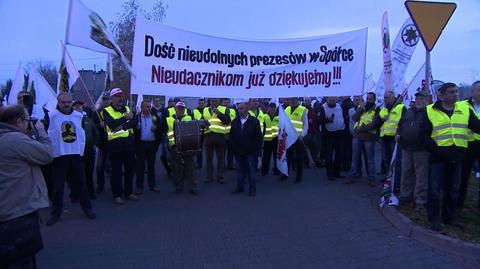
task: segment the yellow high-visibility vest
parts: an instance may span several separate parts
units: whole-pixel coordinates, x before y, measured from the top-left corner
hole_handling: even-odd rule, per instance
[[[263,131],[263,122],[265,114],[264,114],[262,110],[258,109],[256,110],[258,110],[258,114],[256,116],[255,113],[253,110],[249,110],[249,114],[254,117],[259,121],[260,125],[260,129],[263,134],[264,129]]]
[[[469,107],[465,104],[458,101],[455,105],[453,115],[450,117],[441,110],[433,108],[433,104],[427,106],[427,114],[428,118],[432,124],[433,129],[432,132],[431,137],[439,147],[446,147],[454,145],[459,147],[466,148],[468,147],[468,142],[470,135],[470,130],[468,129],[469,113]]]
[[[469,130],[469,141],[479,141],[480,139],[480,134],[474,133],[473,131]],[[475,110],[473,106],[472,106],[468,100],[463,100],[465,101],[461,101],[461,103],[465,103],[469,108],[470,109],[475,112]],[[480,112],[478,113],[476,113],[477,118],[479,118],[480,120]]]
[[[371,123],[372,122],[376,112],[376,106],[374,106],[371,110],[367,111],[363,111],[359,121],[355,123],[354,128],[358,128],[359,127],[363,124],[363,125],[367,125]],[[376,134],[376,129],[372,129],[372,130],[368,131],[373,134]]]
[[[289,117],[294,127],[299,135],[301,135],[303,128],[303,114],[306,108],[304,106],[300,105],[299,105],[292,111],[291,110],[291,106],[288,106],[285,110],[286,115]]]
[[[388,136],[395,136],[397,131],[399,121],[400,121],[402,113],[404,106],[404,104],[399,104],[392,108],[389,115],[387,108],[382,108],[379,113],[379,114],[382,119],[386,116],[388,115],[387,119],[383,124],[380,129],[380,135],[381,137]]]
[[[114,132],[111,128],[106,125],[105,125],[107,133],[107,137],[108,141],[115,140],[113,139],[120,138],[125,138],[132,134],[133,134],[133,129],[123,130],[118,131]],[[129,113],[130,109],[127,105],[126,108],[126,112],[124,113],[114,110],[112,106],[109,106],[104,109],[105,112],[109,114],[112,119],[117,120],[125,116],[124,115],[124,114]]]
[[[278,130],[279,116],[274,116],[272,120],[270,117],[270,115],[266,114],[264,116],[265,129],[264,136],[264,141],[271,141],[275,138],[278,137]]]
[[[170,107],[167,109],[168,115],[166,116],[170,117],[174,115],[175,115],[176,111],[175,112],[175,107]]]
[[[202,119],[203,115],[202,111],[201,113],[200,111],[197,107],[195,110],[194,108],[193,115],[195,120],[198,120]]]
[[[168,130],[167,134],[168,140],[170,146],[174,146],[175,145],[174,132],[174,123],[177,119],[174,118],[173,115],[166,119],[167,121]],[[181,120],[182,121],[190,121],[192,120],[191,116],[187,115],[184,115]]]
[[[210,124],[208,128],[205,132],[205,133],[209,133],[211,132],[215,133],[224,134],[228,133],[227,131],[227,127],[228,125],[223,124],[216,114],[211,114],[210,112],[210,108],[206,107],[203,112],[203,116],[206,121],[207,119]],[[226,112],[226,107],[222,106],[218,106],[217,109],[220,113],[225,114]]]

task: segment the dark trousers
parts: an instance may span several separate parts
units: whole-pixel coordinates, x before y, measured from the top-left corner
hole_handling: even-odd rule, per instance
[[[93,181],[93,177],[95,162],[95,150],[94,146],[86,146],[85,149],[84,153],[85,171],[85,178],[88,194],[91,196],[93,196],[95,192],[94,182]]]
[[[133,193],[133,183],[134,157],[134,153],[129,151],[123,152],[109,154],[111,162],[112,168],[112,175],[110,180],[113,196],[114,198],[123,197],[127,197]],[[122,178],[122,170],[124,170],[123,175],[123,181]]]
[[[382,140],[382,158],[388,171],[389,167],[390,168],[392,158],[394,157],[393,154],[395,147],[396,142],[393,140]],[[400,146],[397,146],[397,150],[394,163],[393,165],[395,169],[394,184],[394,190],[399,191],[401,183],[401,158],[402,160],[401,154],[401,150]]]
[[[270,168],[270,163],[273,156],[273,171],[274,173],[278,173],[277,162],[277,154],[278,138],[275,138],[271,141],[264,141],[263,144],[263,156],[262,163],[261,174],[265,175],[269,173],[268,172]]]
[[[443,191],[442,214],[442,220],[445,222],[451,222],[456,220],[456,206],[458,202],[460,188],[462,169],[462,162],[431,157],[430,163],[428,188],[427,209],[429,223],[440,223],[440,201]]]
[[[229,145],[228,141],[230,140],[226,140],[225,145],[226,145],[225,147],[226,163],[226,167],[230,169],[232,169],[234,166],[234,155],[229,146],[227,145]]]
[[[51,163],[44,165],[40,166],[47,188],[48,193],[48,197],[51,201],[53,198],[53,187],[52,168],[52,163]]]
[[[320,134],[320,160],[326,160],[327,156],[327,151],[326,146],[325,146],[327,142],[326,139],[326,133],[323,129]],[[323,128],[325,128],[324,126]]]
[[[137,145],[136,152],[136,185],[137,189],[142,190],[144,189],[145,167],[145,162],[147,167],[147,178],[150,189],[156,187],[155,176],[155,162],[158,145],[155,141],[142,141]]]
[[[237,189],[243,189],[245,184],[245,179],[248,178],[249,186],[250,191],[256,191],[256,181],[255,177],[257,169],[256,163],[257,165],[258,158],[257,154],[250,154],[246,155],[235,155],[236,161],[236,167],[238,176],[237,179]]]
[[[184,190],[185,180],[189,186],[190,190],[197,190],[197,182],[194,176],[194,155],[182,155],[176,152],[175,148],[172,148],[170,155],[171,161],[173,165],[173,173],[174,179],[175,189],[180,191]]]
[[[201,149],[199,153],[197,154],[196,159],[196,167],[198,168],[202,168],[203,160],[203,148],[205,135],[202,132],[201,136],[200,145],[200,149]]]
[[[97,184],[97,188],[102,189],[104,189],[105,181],[105,174],[107,158],[107,152],[105,148],[98,148],[97,153],[98,151],[96,162],[96,166]]]
[[[340,175],[341,167],[342,156],[341,151],[341,146],[343,135],[343,131],[337,131],[331,132],[325,131],[326,140],[326,144],[325,146],[327,151],[326,164],[327,164],[326,171],[328,177],[334,177]]]
[[[206,159],[207,157],[206,164],[206,171],[208,179],[213,179],[213,155],[215,151],[217,161],[217,179],[223,179],[224,168],[224,164],[225,156],[224,157],[225,149],[225,136],[222,134],[213,133],[209,133],[205,135],[205,141]]]
[[[317,133],[310,133],[305,136],[303,141],[306,146],[308,150],[305,151],[305,160],[308,165],[310,162],[310,157],[308,156],[308,152],[310,152],[310,156],[312,157],[312,161],[315,163],[319,163],[319,142]]]
[[[480,142],[479,141],[469,143],[467,159],[463,163],[462,170],[462,174],[458,204],[457,207],[463,207],[467,196],[468,190],[468,185],[471,174],[472,169],[476,160],[480,159]],[[480,196],[480,191],[479,194]]]
[[[352,157],[352,142],[353,138],[351,134],[347,131],[345,131],[342,137],[341,147],[342,155],[342,170],[344,171],[348,171],[351,169]]]
[[[72,191],[79,200],[84,211],[91,210],[92,207],[89,199],[85,182],[85,176],[84,159],[79,155],[65,155],[54,158],[52,166],[53,186],[54,191],[52,197],[52,210],[51,214],[59,218],[63,211],[63,200],[65,184],[68,175],[72,175],[70,179]]]
[[[305,146],[299,138],[293,145],[288,148],[287,152],[287,156],[288,170],[291,171],[291,167],[295,167],[296,173],[296,178],[297,182],[302,180],[303,170],[303,165],[305,153]]]

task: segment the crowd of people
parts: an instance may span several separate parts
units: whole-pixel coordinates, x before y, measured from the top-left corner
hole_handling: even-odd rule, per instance
[[[279,129],[279,105],[284,109],[298,135],[298,139],[287,151],[288,167],[294,183],[302,183],[304,168],[325,168],[327,180],[343,179],[344,184],[352,184],[365,177],[369,186],[376,187],[385,179],[382,175],[393,171],[394,189],[398,194],[401,203],[414,205],[416,209],[425,213],[433,230],[441,231],[442,223],[462,228],[463,224],[458,221],[457,210],[464,206],[471,173],[480,156],[480,81],[473,83],[471,98],[458,101],[458,87],[452,83],[445,83],[438,89],[438,100],[432,102],[429,93],[420,89],[408,108],[391,90],[384,93],[383,107],[378,107],[375,93],[369,92],[366,96],[342,97],[328,97],[280,98],[279,102],[271,102],[267,99],[236,99],[220,98],[199,99],[197,108],[189,109],[181,98],[173,98],[163,107],[160,96],[142,101],[138,112],[126,105],[126,97],[121,89],[114,88],[100,98],[100,102],[93,108],[73,99],[70,93],[60,93],[57,98],[57,110],[46,111],[43,119],[31,119],[32,107],[23,102],[31,97],[26,91],[18,94],[18,104],[6,106],[0,101],[0,158],[3,164],[0,173],[0,236],[11,245],[23,224],[33,228],[34,234],[21,244],[30,246],[21,255],[14,251],[7,255],[19,262],[34,263],[34,254],[42,245],[38,227],[39,209],[51,206],[51,214],[45,225],[52,226],[58,222],[63,211],[64,191],[68,185],[70,201],[79,203],[88,219],[96,219],[91,200],[106,190],[105,185],[109,179],[113,203],[121,205],[128,201],[138,201],[145,190],[145,174],[150,192],[159,192],[156,164],[158,155],[174,192],[179,194],[184,192],[186,182],[190,195],[199,195],[198,181],[203,179],[206,184],[225,184],[225,171],[236,169],[238,175],[233,194],[243,193],[248,184],[248,196],[256,196],[256,181],[271,173],[281,181],[289,180],[289,176],[281,173],[276,164]],[[178,139],[175,127],[178,121],[201,121],[201,151],[193,153],[183,153],[177,150]],[[206,176],[194,171],[206,165]],[[381,145],[381,156],[376,156],[376,145]],[[379,170],[376,165],[377,158],[381,165]]]

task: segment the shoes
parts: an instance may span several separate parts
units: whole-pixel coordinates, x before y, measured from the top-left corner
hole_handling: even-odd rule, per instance
[[[102,187],[97,187],[96,192],[98,194],[102,193],[104,190],[104,188]]]
[[[135,195],[142,195],[143,193],[143,189],[138,189],[135,191]]]
[[[131,194],[126,198],[129,200],[134,201],[138,201],[139,200],[138,196],[135,195],[135,194]]]
[[[345,177],[340,175],[339,173],[338,175],[334,175],[334,177],[340,179],[344,179]]]
[[[58,222],[60,217],[59,216],[51,215],[49,219],[47,220],[46,225],[48,226],[52,226]]]
[[[154,187],[149,189],[153,192],[160,192],[160,189],[158,187]]]
[[[349,184],[353,184],[356,183],[356,179],[353,177],[348,177],[350,178],[346,178],[343,183],[347,185]]]
[[[232,166],[228,166],[227,169],[228,170],[234,170],[236,169]]]
[[[90,201],[91,200],[95,200],[97,198],[95,194],[96,193],[90,193],[89,196]]]
[[[210,177],[206,177],[208,178],[203,182],[207,183],[207,184],[212,182],[214,180]]]
[[[279,176],[280,174],[280,172],[279,171],[275,171],[273,172],[275,176]]]
[[[244,192],[244,189],[242,188],[237,188],[239,187],[235,188],[233,192],[232,193],[232,194],[236,194]]]
[[[437,232],[441,232],[443,228],[442,227],[440,224],[441,223],[433,223],[430,225],[430,229]]]
[[[192,189],[191,191],[190,189],[190,194],[195,195],[193,196],[197,196],[199,194],[198,190],[194,189]]]
[[[256,191],[254,190],[250,190],[249,192],[249,196],[252,197],[256,196]]]
[[[218,178],[218,183],[220,184],[224,184],[225,182],[224,178],[222,177],[220,178]]]
[[[280,181],[284,181],[288,180],[288,176],[284,175],[283,175],[277,180]]]
[[[297,179],[293,182],[296,184],[299,184],[302,180],[301,179]]]
[[[120,197],[116,197],[118,198],[115,198],[113,202],[118,205],[123,205],[124,203],[123,199]]]
[[[328,176],[327,179],[330,181],[334,181],[335,179],[336,178],[332,176]]]
[[[90,209],[91,210],[86,210],[85,212],[85,216],[89,219],[91,220],[96,219],[96,214]]]
[[[74,197],[70,197],[70,202],[73,203],[77,203],[78,201],[78,199]]]
[[[179,194],[183,193],[183,189],[179,188],[175,188],[174,194],[175,192],[175,194]]]
[[[377,186],[377,184],[374,180],[370,180],[368,184],[370,188],[371,186],[372,188]]]

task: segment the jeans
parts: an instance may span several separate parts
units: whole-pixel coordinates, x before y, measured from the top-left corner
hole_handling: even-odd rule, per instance
[[[256,181],[255,177],[256,173],[257,154],[249,154],[240,156],[235,154],[236,162],[236,168],[238,173],[237,184],[237,189],[243,189],[245,182],[245,178],[249,177],[248,178],[250,191],[256,191]]]
[[[85,177],[84,160],[82,156],[78,155],[65,155],[54,158],[52,166],[53,181],[52,208],[51,214],[56,217],[60,217],[63,211],[63,200],[65,183],[68,175],[72,175],[70,179],[72,191],[79,200],[84,211],[91,210],[92,206],[88,196],[85,181]]]
[[[430,164],[429,174],[427,207],[428,219],[430,223],[440,223],[440,201],[443,191],[442,214],[442,218],[443,222],[452,222],[456,220],[456,207],[458,202],[461,182],[462,166],[462,162],[453,160],[441,159],[431,157]]]
[[[375,144],[375,140],[364,141],[358,138],[354,137],[352,143],[352,158],[351,177],[361,177],[362,173],[361,174],[362,168],[362,152],[366,159],[366,173],[369,181],[375,181],[375,150],[374,152]]]

